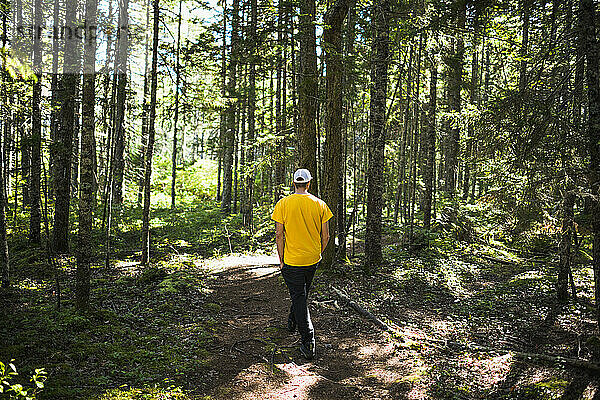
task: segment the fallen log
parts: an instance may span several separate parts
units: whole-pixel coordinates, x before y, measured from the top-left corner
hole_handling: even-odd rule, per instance
[[[566,365],[587,370],[600,375],[600,365],[592,362],[580,359],[545,354],[524,352],[512,350],[507,348],[498,348],[470,343],[463,343],[452,341],[419,336],[404,332],[397,326],[388,324],[383,321],[354,301],[341,291],[332,286],[333,291],[353,309],[358,313],[375,324],[380,329],[401,338],[408,338],[414,341],[423,341],[431,343],[442,344],[445,348],[453,347],[465,350],[477,351],[503,354],[510,353],[516,358],[526,361],[534,361]]]

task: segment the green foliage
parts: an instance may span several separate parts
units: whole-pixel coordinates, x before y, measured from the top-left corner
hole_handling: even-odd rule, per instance
[[[217,162],[213,160],[203,159],[199,159],[192,165],[182,168],[177,171],[176,187],[177,204],[191,204],[208,200],[216,196],[217,166]],[[170,158],[164,157],[160,157],[157,161],[152,183],[152,203],[153,207],[170,207],[171,203],[171,162]]]
[[[163,389],[156,387],[139,389],[135,388],[127,389],[117,389],[109,390],[100,397],[100,400],[186,400],[190,398],[185,394],[181,388],[170,386],[165,389]]]
[[[36,395],[44,388],[44,383],[47,378],[47,372],[43,369],[35,369],[30,379],[33,387],[29,388],[24,387],[21,383],[14,383],[14,379],[19,375],[13,359],[6,365],[0,361],[0,399],[21,400],[32,400],[36,399]]]

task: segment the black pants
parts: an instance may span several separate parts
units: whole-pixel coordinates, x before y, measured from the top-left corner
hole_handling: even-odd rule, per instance
[[[314,275],[319,263],[309,266],[292,266],[285,264],[282,269],[282,275],[289,290],[292,303],[290,310],[290,318],[295,319],[303,343],[309,343],[314,342],[314,329],[310,317],[310,313],[308,309],[308,298],[311,285]]]

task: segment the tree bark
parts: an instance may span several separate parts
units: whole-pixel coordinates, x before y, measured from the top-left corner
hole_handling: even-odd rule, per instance
[[[405,180],[406,170],[406,162],[407,140],[409,136],[410,118],[411,113],[410,113],[412,101],[412,78],[414,51],[414,46],[410,45],[407,77],[406,100],[403,125],[398,160],[399,165],[398,170],[397,187],[394,208],[394,223],[398,223],[398,215],[400,214],[405,222],[406,220],[406,201],[407,185]],[[399,204],[402,198],[402,206]]]
[[[217,186],[216,201],[222,201],[222,172],[223,168],[224,144],[227,127],[227,115],[225,106],[223,106],[220,112],[219,133],[219,144],[217,152],[218,161],[217,180]],[[227,77],[226,60],[226,51],[227,43],[226,45],[227,22],[227,1],[223,0],[223,22],[222,43],[221,76],[222,80],[221,85],[221,96],[224,101],[226,100]]]
[[[317,110],[318,80],[315,25],[316,21],[316,9],[315,0],[300,0],[300,11],[298,33],[300,45],[298,83],[298,109],[299,113],[298,126],[299,159],[298,167],[308,169],[313,177],[311,184],[311,192],[318,197],[319,191],[317,157],[317,135],[316,126]]]
[[[571,190],[569,183],[566,184],[561,207],[562,221],[560,245],[559,244],[560,254],[560,259],[557,286],[557,294],[559,301],[566,301],[569,297],[568,290],[572,259],[572,236],[574,228],[574,213],[573,209],[575,200],[575,196]],[[568,181],[568,177],[564,179]]]
[[[585,47],[586,47],[584,34],[585,30],[582,25],[583,19],[580,14],[575,24],[575,28],[573,30],[573,35],[576,39],[575,48],[575,71],[573,91],[572,95],[573,101],[573,124],[575,131],[579,133],[582,128],[582,113],[581,106],[583,98],[584,71],[585,67]],[[580,7],[579,15],[582,11]]]
[[[65,40],[63,70],[60,85],[60,107],[58,113],[57,129],[54,140],[55,157],[54,180],[55,205],[53,237],[54,250],[58,253],[67,253],[69,249],[70,214],[71,184],[71,171],[75,108],[78,85],[80,75],[77,71],[79,66],[77,44],[75,38]],[[74,34],[77,21],[78,0],[67,0],[65,6],[66,10],[65,19],[65,30],[71,30]]]
[[[124,160],[125,136],[125,107],[126,101],[128,48],[129,46],[128,31],[128,12],[129,0],[119,0],[119,31],[115,63],[116,98],[113,125],[113,133],[114,148],[112,182],[112,205],[120,208],[123,201],[123,178],[125,165]]]
[[[282,97],[284,96],[286,84],[284,73],[287,60],[281,55],[285,50],[286,43],[283,42],[287,36],[287,32],[284,32],[285,21],[287,20],[285,5],[284,0],[279,0],[278,5],[278,19],[277,42],[278,44],[276,58],[276,77],[275,110],[276,141],[274,174],[275,180],[273,199],[274,204],[278,201],[283,193],[282,188],[284,185],[285,163],[285,135],[284,131],[285,119],[283,115],[285,108],[285,102]]]
[[[455,119],[451,124],[447,151],[446,156],[446,191],[453,199],[455,195],[458,170],[458,161],[460,150],[460,134],[459,117],[461,110],[461,92],[464,50],[463,31],[465,27],[466,11],[466,4],[465,0],[461,0],[457,2],[457,10],[456,23],[457,31],[455,35],[455,39],[454,52],[449,60],[448,83],[448,100],[450,111],[454,113]]]
[[[81,153],[80,168],[79,219],[77,257],[76,286],[76,306],[80,309],[88,308],[90,289],[90,264],[93,254],[92,235],[94,208],[94,155],[96,150],[95,145],[95,68],[96,38],[90,38],[84,42],[84,51],[82,107]],[[97,13],[97,0],[86,0],[85,21],[91,26],[96,25]]]
[[[53,197],[53,184],[55,172],[55,155],[56,151],[55,146],[55,137],[58,126],[57,126],[60,101],[60,88],[61,84],[59,80],[59,76],[58,72],[59,66],[59,40],[53,40],[52,47],[52,67],[51,90],[50,134],[49,163],[49,182],[48,195]],[[53,35],[59,35],[60,15],[62,3],[60,0],[54,1],[53,10]]]
[[[42,79],[41,64],[42,60],[41,35],[34,35],[33,48],[33,62],[36,79],[33,86],[32,103],[31,142],[31,166],[29,184],[29,206],[30,210],[29,231],[29,242],[36,245],[41,245],[41,190],[40,186],[41,180],[41,153],[42,131],[42,115],[41,111],[42,89]],[[42,0],[36,0],[34,13],[34,26],[41,26],[43,18]]]
[[[364,271],[368,274],[383,260],[381,238],[382,234],[383,179],[385,148],[385,120],[388,78],[389,48],[389,29],[390,7],[389,0],[376,0],[373,6],[372,19],[374,28],[372,41],[370,121],[371,128],[368,140],[367,202],[367,206]]]
[[[527,84],[527,79],[526,75],[527,71],[527,57],[529,45],[529,36],[530,14],[531,5],[530,2],[532,0],[521,0],[522,16],[522,39],[520,53],[520,59],[521,57],[519,72],[519,89],[523,97]]]
[[[159,30],[159,23],[160,15],[159,0],[154,0],[153,5],[153,35],[152,56],[151,77],[150,106],[148,138],[148,142],[146,150],[145,161],[144,197],[142,221],[142,251],[141,264],[146,267],[149,263],[150,255],[150,227],[149,225],[150,207],[152,160],[155,138],[156,101],[157,91],[157,64],[158,52]]]
[[[183,0],[179,0],[178,24],[177,33],[176,56],[176,74],[174,115],[173,126],[172,164],[171,195],[171,209],[175,209],[176,197],[176,192],[175,188],[176,182],[177,152],[177,139],[178,132],[177,128],[179,113],[179,97],[180,75],[180,63],[179,56],[180,50],[181,30],[182,8]]]
[[[149,75],[150,75],[148,59],[149,37],[148,32],[150,28],[150,2],[146,0],[146,28],[144,50],[144,80],[143,93],[141,125],[141,145],[139,154],[140,164],[141,166],[137,175],[138,177],[138,193],[137,202],[141,207],[143,198],[144,178],[144,170],[145,162],[144,160],[147,143],[148,129],[149,106],[148,102],[149,82]]]
[[[5,211],[7,202],[5,165],[7,161],[6,152],[0,150],[0,286],[5,288],[10,285],[10,268],[7,238],[7,231]],[[2,56],[1,87],[1,99],[2,127],[0,139],[1,139],[2,149],[4,148],[10,132],[10,109],[8,103],[8,93],[7,80],[8,74],[5,73],[6,69],[6,58]],[[2,48],[6,49],[7,27],[7,15],[10,5],[3,2],[2,4],[4,11],[2,19]]]
[[[477,106],[479,93],[479,55],[478,51],[480,26],[479,21],[479,7],[475,6],[475,13],[473,19],[473,51],[471,67],[470,97],[470,101],[473,106]],[[471,176],[473,164],[474,137],[475,129],[474,123],[470,122],[468,126],[468,134],[465,140],[466,142],[466,150],[464,166],[463,187],[462,199],[467,203],[469,199]]]
[[[253,227],[254,180],[254,172],[256,169],[254,165],[255,125],[256,97],[256,50],[258,38],[257,31],[257,0],[251,0],[251,13],[250,22],[251,42],[248,79],[248,126],[245,162],[246,166],[244,171],[245,181],[245,201],[243,205],[243,224],[252,231]]]
[[[342,25],[349,8],[350,0],[338,0],[330,6],[325,14],[324,19],[323,47],[325,52],[326,72],[326,105],[325,126],[326,136],[325,151],[327,175],[324,179],[325,185],[323,196],[326,203],[332,208],[336,209],[340,200],[343,195],[343,191],[341,175],[343,171],[343,138],[342,134],[343,94],[343,87],[342,44]],[[339,213],[346,211],[338,209],[329,222],[330,241],[323,254],[322,264],[327,268],[335,262],[335,242]]]
[[[599,43],[597,39],[597,18],[595,2],[591,0],[581,0],[580,16],[583,20],[584,34],[586,44],[585,53],[587,62],[586,79],[588,87],[588,112],[587,135],[589,158],[589,180],[592,197],[591,202],[591,229],[593,237],[593,265],[598,326],[600,326],[600,196],[600,85],[599,78],[600,54]]]
[[[430,229],[431,223],[432,199],[433,199],[435,162],[436,148],[436,119],[437,97],[437,74],[438,66],[433,54],[432,56],[431,65],[430,85],[429,120],[426,133],[424,146],[425,150],[426,163],[423,175],[425,190],[424,196],[423,217],[424,229]]]
[[[223,182],[221,210],[224,214],[229,214],[232,208],[233,194],[233,182],[234,152],[236,132],[236,121],[237,99],[238,96],[236,88],[237,82],[237,65],[239,54],[239,12],[240,0],[234,0],[232,14],[231,49],[229,68],[229,77],[227,90],[228,94],[228,103],[226,114],[226,130],[224,138],[223,153]]]
[[[409,191],[410,195],[409,212],[409,249],[412,248],[414,225],[414,218],[416,198],[416,188],[418,176],[417,174],[419,147],[419,136],[422,132],[421,123],[423,117],[421,109],[420,98],[421,59],[423,48],[426,43],[427,38],[422,33],[419,37],[419,44],[417,57],[415,91],[415,101],[413,121],[413,135],[411,143],[411,148],[412,152],[411,159],[411,170],[410,174],[411,178],[409,182],[411,186]]]

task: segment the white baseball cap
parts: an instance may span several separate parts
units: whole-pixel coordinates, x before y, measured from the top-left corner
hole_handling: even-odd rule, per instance
[[[305,183],[313,179],[308,169],[299,169],[295,171],[293,181],[295,183]]]

